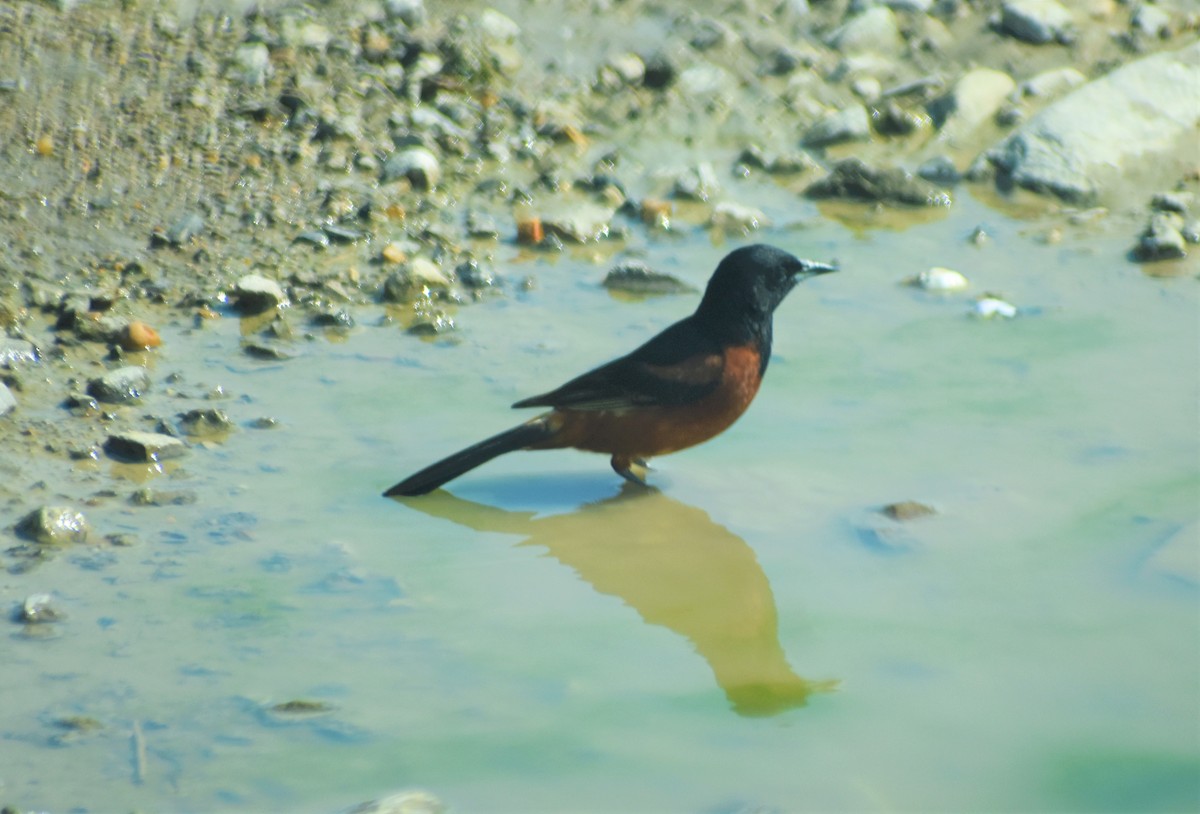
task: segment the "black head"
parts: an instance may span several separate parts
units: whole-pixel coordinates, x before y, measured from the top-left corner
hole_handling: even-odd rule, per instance
[[[722,260],[709,282],[696,314],[697,319],[711,326],[732,329],[739,334],[747,332],[752,336],[764,336],[769,345],[771,317],[775,309],[798,282],[810,276],[836,271],[837,267],[798,258],[773,246],[758,244],[735,249]]]

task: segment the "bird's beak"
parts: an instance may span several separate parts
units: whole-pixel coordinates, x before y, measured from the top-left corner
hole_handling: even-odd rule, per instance
[[[809,277],[838,271],[838,266],[805,259],[800,259],[800,268],[796,273],[798,279],[803,279]]]

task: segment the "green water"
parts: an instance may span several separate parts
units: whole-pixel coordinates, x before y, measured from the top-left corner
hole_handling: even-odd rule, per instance
[[[333,810],[402,788],[425,787],[459,811],[1184,811],[1200,806],[1200,542],[1196,520],[1200,494],[1200,333],[1194,264],[1180,277],[1152,279],[1124,261],[1116,237],[1071,234],[1054,246],[966,197],[946,219],[857,236],[805,210],[806,230],[780,228],[760,238],[819,260],[838,256],[844,270],[802,285],[777,312],[775,357],[757,402],[735,427],[710,444],[653,462],[655,491],[624,490],[603,457],[567,451],[506,456],[426,499],[386,501],[378,493],[414,469],[518,420],[506,405],[625,351],[695,306],[694,295],[620,302],[595,285],[607,267],[580,253],[539,261],[500,247],[497,267],[511,279],[536,275],[535,290],[462,308],[454,341],[421,342],[365,313],[347,341],[302,343],[298,359],[268,364],[239,356],[237,321],[166,326],[158,371],[182,373],[181,391],[219,384],[231,395],[221,406],[242,425],[267,414],[282,422],[277,430],[241,429],[224,443],[199,448],[154,487],[195,489],[196,505],[133,509],[116,500],[88,510],[94,526],[139,536],[131,550],[74,550],[37,571],[71,609],[57,639],[6,641],[0,743],[0,800],[49,810]],[[695,237],[646,244],[650,264],[701,285],[726,249]],[[897,284],[932,264],[959,268],[973,283],[966,295],[929,295]],[[1011,322],[966,317],[971,293],[997,289],[1025,311]],[[104,730],[52,746],[53,721],[76,714],[100,720]],[[939,514],[897,525],[875,510],[908,498],[934,506]],[[333,705],[327,714],[287,717],[266,708],[299,698]],[[963,239],[981,221],[994,236],[982,249]],[[788,223],[782,191],[770,215]]]

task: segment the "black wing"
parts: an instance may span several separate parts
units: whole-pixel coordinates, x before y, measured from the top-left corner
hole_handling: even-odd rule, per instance
[[[698,329],[690,317],[669,327],[629,354],[588,372],[547,393],[518,401],[513,406],[517,408],[541,406],[579,410],[617,410],[650,406],[675,406],[695,402],[714,390],[721,381],[724,363],[723,353],[719,345]]]

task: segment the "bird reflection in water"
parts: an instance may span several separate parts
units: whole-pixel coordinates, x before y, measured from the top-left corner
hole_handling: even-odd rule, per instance
[[[791,670],[779,641],[776,605],[769,583],[752,550],[741,538],[711,520],[705,512],[672,499],[655,489],[629,484],[615,497],[588,504],[568,514],[538,517],[532,512],[510,511],[461,499],[443,490],[419,500],[403,499],[405,504],[431,516],[443,518],[480,532],[495,532],[525,536],[520,545],[540,546],[602,593],[618,597],[651,624],[660,625],[688,639],[708,663],[734,710],[744,716],[770,716],[805,704],[812,693],[833,691],[837,681],[808,681]]]

